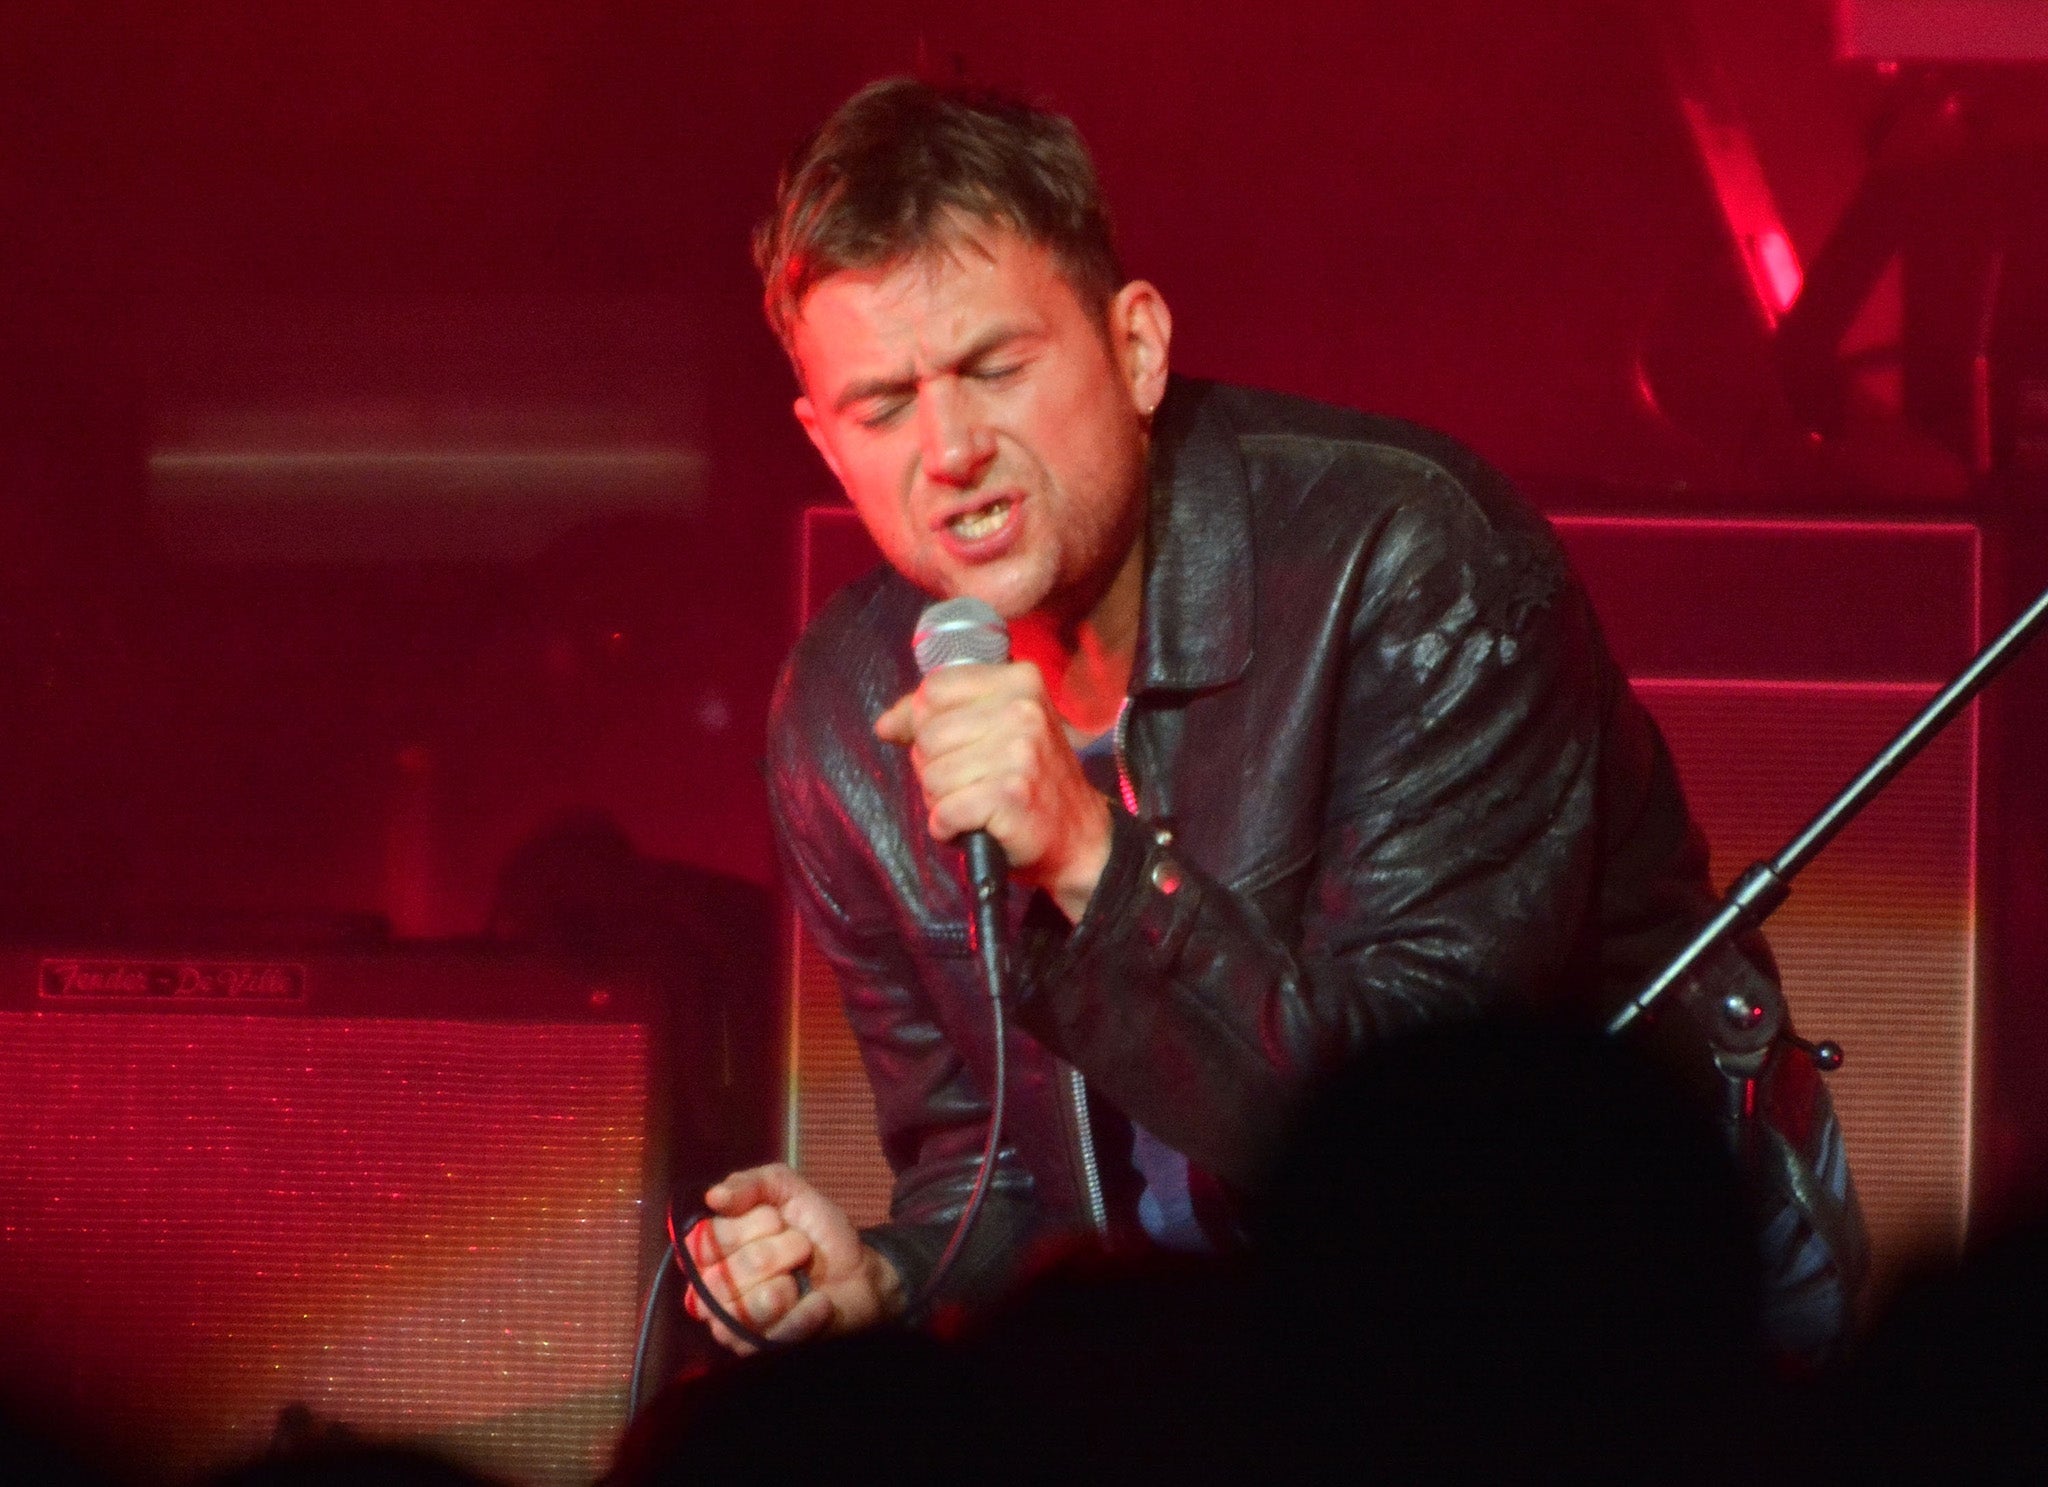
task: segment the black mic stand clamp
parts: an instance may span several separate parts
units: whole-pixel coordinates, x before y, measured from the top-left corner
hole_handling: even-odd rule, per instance
[[[1840,1045],[1832,1041],[1810,1042],[1790,1030],[1783,1001],[1775,995],[1763,996],[1738,987],[1723,992],[1711,1006],[1701,1010],[1712,1059],[1724,1091],[1723,1112],[1732,1145],[1746,1157],[1757,1108],[1759,1085],[1773,1055],[1781,1049],[1795,1050],[1823,1074],[1840,1069],[1846,1057]],[[1757,928],[1790,896],[1790,886],[1771,863],[1755,863],[1732,884],[1722,908],[1683,955],[1631,1007],[1647,1009],[1682,980],[1696,993],[1701,989],[1691,973],[1704,959]],[[1609,1028],[1617,1032],[1634,1020],[1633,1015]]]

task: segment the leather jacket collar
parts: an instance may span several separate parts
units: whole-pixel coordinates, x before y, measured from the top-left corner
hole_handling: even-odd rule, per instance
[[[1175,377],[1155,417],[1143,610],[1132,691],[1200,692],[1235,682],[1247,672],[1252,658],[1253,583],[1250,562],[1250,495],[1247,474],[1233,432],[1203,385]]]

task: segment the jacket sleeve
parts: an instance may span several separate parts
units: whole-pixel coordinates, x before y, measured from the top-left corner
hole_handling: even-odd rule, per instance
[[[1400,1027],[1474,1013],[1507,997],[1553,995],[1588,945],[1597,877],[1602,719],[1618,684],[1581,593],[1542,522],[1510,496],[1480,503],[1444,475],[1374,533],[1345,584],[1339,681],[1325,714],[1333,742],[1311,877],[1299,922],[1277,932],[1250,899],[1212,876],[1140,821],[1119,814],[1109,864],[1084,917],[1069,935],[1040,914],[1027,962],[1019,1017],[1135,1120],[1227,1184],[1251,1184],[1305,1084]],[[1201,748],[1191,719],[1181,748]]]
[[[987,1138],[990,1102],[931,1008],[899,925],[884,909],[891,899],[872,881],[877,869],[862,850],[845,802],[873,786],[858,767],[859,750],[836,748],[832,721],[812,714],[795,726],[786,709],[791,682],[785,676],[771,732],[770,807],[784,876],[803,929],[832,966],[876,1101],[878,1135],[895,1177],[888,1222],[863,1231],[863,1238],[893,1262],[912,1297],[923,1290],[974,1184]],[[997,1294],[1041,1233],[1043,1223],[1031,1175],[1013,1146],[1004,1145],[972,1242],[947,1282],[945,1299],[973,1302]],[[852,769],[853,777],[828,781],[824,771]]]

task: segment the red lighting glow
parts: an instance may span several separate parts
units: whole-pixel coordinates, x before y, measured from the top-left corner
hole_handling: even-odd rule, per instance
[[[1772,228],[1750,240],[1747,245],[1749,259],[1761,293],[1775,315],[1782,316],[1798,298],[1803,286],[1803,273],[1796,251],[1782,228]]]

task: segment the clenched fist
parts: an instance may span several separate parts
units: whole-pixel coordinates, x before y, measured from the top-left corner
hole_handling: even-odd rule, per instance
[[[891,1262],[863,1243],[842,1210],[785,1164],[773,1164],[732,1174],[705,1192],[705,1202],[715,1215],[696,1224],[682,1240],[719,1304],[754,1329],[778,1343],[850,1332],[902,1313],[906,1302],[900,1277]],[[736,1353],[751,1353],[754,1348],[711,1317],[693,1287],[684,1297],[689,1314],[708,1323],[717,1340]]]

